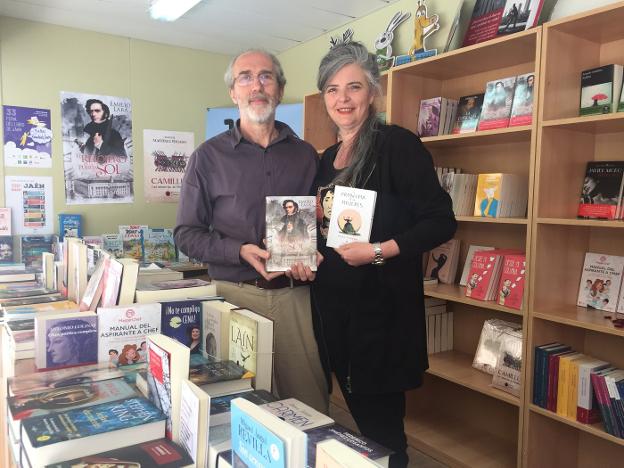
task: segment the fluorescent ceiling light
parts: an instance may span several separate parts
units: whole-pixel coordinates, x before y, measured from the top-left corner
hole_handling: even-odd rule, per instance
[[[154,0],[150,7],[150,14],[152,18],[165,21],[175,21],[198,3],[201,1],[199,0]]]

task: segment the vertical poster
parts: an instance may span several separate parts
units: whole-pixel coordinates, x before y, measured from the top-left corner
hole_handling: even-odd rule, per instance
[[[182,132],[144,129],[144,179],[145,201],[149,203],[159,202],[172,203],[177,203],[179,199],[182,180],[190,157],[194,149],[194,132]]]
[[[53,234],[53,200],[52,177],[5,176],[5,196],[6,206],[12,208],[13,220],[13,233],[19,235],[42,234]]]
[[[134,198],[133,183],[133,156],[131,102],[127,98],[66,92],[61,92],[61,107],[63,150],[66,201],[67,205],[113,203],[132,203]]]
[[[3,110],[4,136],[4,163],[6,167],[52,168],[51,152],[52,132],[50,128],[50,110],[4,105]]]

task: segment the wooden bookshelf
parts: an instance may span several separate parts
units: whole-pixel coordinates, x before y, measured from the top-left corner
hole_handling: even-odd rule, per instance
[[[578,351],[607,361],[618,367],[624,366],[624,330],[614,327],[608,316],[614,318],[615,314],[576,306],[579,284],[586,251],[624,256],[624,222],[576,219],[577,202],[588,161],[624,160],[624,113],[579,117],[581,71],[610,63],[624,63],[624,1],[543,25],[535,180],[530,270],[526,380],[523,413],[523,466],[618,466],[624,457],[624,441],[606,433],[602,424],[586,425],[557,415],[532,404],[533,359],[534,347],[552,341],[567,343]]]
[[[510,314],[522,316],[524,311],[503,306],[494,301],[483,301],[470,298],[466,296],[466,287],[455,284],[445,284],[439,283],[438,285],[425,286],[425,294],[428,296],[437,298],[453,302],[465,304],[484,309],[488,309],[503,312]]]

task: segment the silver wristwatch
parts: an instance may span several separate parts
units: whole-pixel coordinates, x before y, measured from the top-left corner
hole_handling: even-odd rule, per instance
[[[373,265],[384,265],[385,263],[385,259],[384,259],[381,246],[379,242],[375,242],[377,243],[373,243],[374,254],[374,258],[372,262]]]

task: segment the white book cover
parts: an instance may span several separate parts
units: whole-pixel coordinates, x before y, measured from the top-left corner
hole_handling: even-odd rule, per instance
[[[207,466],[209,441],[210,396],[193,383],[187,380],[183,380],[181,390],[180,423],[180,444],[186,451],[198,467]]]
[[[284,421],[304,431],[318,427],[329,425],[334,423],[333,419],[309,406],[294,398],[289,398],[259,405],[260,407],[275,415]]]
[[[147,361],[147,348],[146,339],[147,335],[160,333],[161,319],[161,305],[157,303],[146,303],[129,306],[101,307],[97,309],[98,321],[98,362],[109,362],[113,365],[126,365]]]
[[[341,186],[336,186],[335,189],[327,241],[327,247],[339,247],[342,245],[353,242],[369,242],[373,218],[377,192],[368,190]]]
[[[225,360],[229,359],[229,327],[230,311],[236,308],[236,306],[225,301],[202,301],[202,307],[203,313],[202,318],[204,345],[203,351],[210,356],[220,360]]]
[[[585,258],[578,296],[577,305],[612,312],[616,310],[618,296],[622,279],[622,273],[624,269],[624,257],[587,252]]]
[[[474,252],[477,251],[494,250],[494,247],[482,246],[474,245],[470,245],[466,257],[466,259],[459,284],[462,286],[466,286]]]

